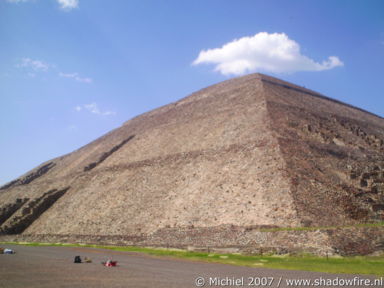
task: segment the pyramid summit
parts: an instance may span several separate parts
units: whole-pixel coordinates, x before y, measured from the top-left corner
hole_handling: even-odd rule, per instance
[[[72,153],[50,160],[17,179],[0,187],[0,222],[3,238],[54,241],[74,241],[180,247],[230,247],[242,251],[268,249],[281,251],[298,250],[322,252],[369,254],[384,248],[384,230],[381,224],[384,220],[384,118],[296,85],[263,74],[252,74],[242,77],[228,80],[201,90],[178,101],[135,117],[116,129]]]

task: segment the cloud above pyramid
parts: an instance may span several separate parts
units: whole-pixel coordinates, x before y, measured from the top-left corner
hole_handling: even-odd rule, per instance
[[[261,32],[249,37],[243,37],[232,41],[221,46],[223,47],[204,50],[200,51],[198,57],[194,60],[193,65],[204,64],[215,64],[214,70],[224,75],[241,75],[252,72],[290,73],[301,71],[320,71],[332,69],[336,67],[345,65],[337,56],[330,56],[325,60],[320,63],[302,54],[298,43],[290,38],[284,33],[273,33]]]

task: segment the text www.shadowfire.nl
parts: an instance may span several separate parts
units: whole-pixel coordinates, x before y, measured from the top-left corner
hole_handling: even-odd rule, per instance
[[[357,276],[353,278],[344,278],[340,277],[332,278],[328,278],[320,277],[312,279],[296,278],[298,279],[283,279],[283,277],[278,278],[274,277],[197,277],[194,284],[198,287],[225,287],[229,286],[236,287],[242,287],[246,286],[251,287],[289,287],[287,286],[318,287],[322,286],[329,287],[338,287],[359,286],[363,287],[365,286],[384,287],[384,278],[370,279],[358,277]]]

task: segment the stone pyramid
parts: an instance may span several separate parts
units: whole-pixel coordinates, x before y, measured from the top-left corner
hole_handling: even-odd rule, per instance
[[[324,96],[308,89],[261,74],[253,74],[225,81],[201,90],[183,99],[133,118],[114,130],[74,152],[51,160],[0,188],[0,221],[2,237],[51,241],[75,241],[182,247],[231,247],[238,250],[261,249],[289,250],[297,249],[367,254],[384,248],[384,231],[382,225],[384,218],[384,119],[366,111]]]

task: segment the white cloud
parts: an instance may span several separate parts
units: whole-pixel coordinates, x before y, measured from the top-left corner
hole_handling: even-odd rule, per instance
[[[41,60],[33,59],[26,57],[20,59],[16,65],[16,67],[22,69],[23,73],[24,71],[28,77],[33,78],[39,75],[38,73],[43,72],[49,72],[57,74],[61,77],[71,79],[78,82],[89,84],[93,82],[93,78],[85,77],[80,76],[78,72],[72,73],[65,73],[59,72],[59,68],[54,64],[50,64]]]
[[[61,9],[66,10],[64,11],[69,11],[75,8],[78,8],[79,2],[78,0],[57,0],[57,1],[59,4]]]
[[[31,1],[29,0],[6,0],[7,2],[12,3],[19,3]]]
[[[20,62],[20,63],[17,64],[16,67],[21,68],[29,68],[36,72],[39,72],[43,71],[44,72],[48,70],[51,66],[51,65],[47,63],[40,60],[34,60],[30,58],[22,58]]]
[[[79,0],[57,0],[55,1],[59,4],[60,8],[61,9],[65,11],[69,11],[73,9],[78,8],[79,4]],[[33,0],[6,0],[6,2],[13,3],[22,3],[35,1]]]
[[[77,74],[79,73],[61,73],[60,71],[59,76],[66,78],[69,78],[75,80],[75,81],[89,84],[93,82],[93,79],[91,78],[85,77],[81,77]]]
[[[262,71],[277,73],[290,73],[300,71],[319,71],[331,69],[345,64],[336,56],[331,56],[326,60],[319,63],[306,56],[301,54],[300,47],[298,43],[291,39],[284,33],[276,33],[270,34],[266,32],[261,32],[251,37],[245,37],[234,40],[224,45],[220,48],[202,50],[192,65],[207,63],[216,65],[214,70],[225,75],[239,75],[251,72]]]
[[[74,108],[78,113],[84,109],[94,114],[104,116],[109,116],[116,115],[116,112],[108,110],[102,111],[95,102],[88,104],[86,104],[81,106],[79,105]]]

